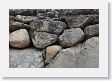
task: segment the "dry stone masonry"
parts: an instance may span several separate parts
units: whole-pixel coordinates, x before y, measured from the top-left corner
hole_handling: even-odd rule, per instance
[[[97,9],[9,9],[9,68],[98,68],[99,66],[99,10]]]

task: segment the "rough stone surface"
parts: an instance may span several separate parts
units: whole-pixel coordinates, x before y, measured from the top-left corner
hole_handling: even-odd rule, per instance
[[[11,32],[19,29],[30,29],[30,26],[26,24],[22,23],[15,21],[17,22],[11,22],[9,28],[9,29]]]
[[[58,10],[57,8],[57,12],[58,11],[60,16],[61,16],[65,15],[63,16],[72,15],[70,16],[75,15],[85,15],[94,14],[98,14],[99,12],[99,10],[97,9],[62,9]]]
[[[49,63],[56,55],[62,48],[63,47],[56,45],[52,45],[54,46],[50,46],[46,48],[46,62]]]
[[[9,42],[12,47],[19,48],[24,48],[29,46],[30,42],[30,40],[29,35],[26,29],[22,29],[15,31],[11,33],[10,32],[9,38]]]
[[[78,15],[74,16],[66,16],[65,19],[67,23],[69,28],[84,28],[86,25],[91,24],[98,23],[99,21],[99,16],[97,15]],[[64,18],[64,17],[63,16],[63,18]]]
[[[85,28],[84,31],[84,32],[87,37],[98,36],[99,34],[99,24],[94,24],[96,25],[91,25]]]
[[[17,15],[15,18],[16,20],[24,23],[29,23],[35,20],[36,19],[38,18],[34,16],[27,16]]]
[[[93,37],[89,39],[83,44],[83,46],[84,48],[81,53],[83,55],[79,57],[77,63],[77,67],[80,68],[98,68],[99,66],[99,37]]]
[[[22,50],[18,49],[14,49],[10,48],[9,53],[9,67],[12,68],[39,68],[44,67],[44,64],[42,56],[42,51],[34,48],[20,49]]]
[[[59,34],[66,28],[66,24],[60,21],[54,21],[50,19],[44,19],[42,20],[37,20],[33,21],[30,25],[32,30],[36,31],[45,32],[51,33],[54,34]]]
[[[50,34],[45,32],[30,32],[31,34],[31,38],[33,43],[35,47],[40,48],[44,48],[56,42],[58,38],[58,36],[54,34]]]
[[[31,16],[36,16],[37,14],[36,15],[36,10],[34,9],[9,9],[9,15],[14,16],[18,15]]]
[[[61,50],[57,55],[53,61],[52,60],[52,64],[51,62],[46,68],[77,68],[77,59],[80,55],[81,50],[83,49],[82,44],[79,44],[74,47],[69,48]]]
[[[61,36],[60,34],[59,40],[60,44],[64,47],[70,47],[76,44],[81,41],[84,37],[84,33],[83,32],[80,28],[75,28],[77,29],[68,29],[64,30],[64,32]]]

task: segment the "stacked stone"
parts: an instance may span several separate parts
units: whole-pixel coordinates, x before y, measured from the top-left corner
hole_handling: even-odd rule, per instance
[[[10,46],[9,55],[9,67],[12,68],[98,68],[99,66],[99,10],[97,9],[10,9],[9,12],[9,42]]]

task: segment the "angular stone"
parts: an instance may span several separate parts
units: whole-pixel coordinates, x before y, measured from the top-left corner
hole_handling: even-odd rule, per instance
[[[77,15],[75,16],[70,16],[64,17],[67,23],[69,28],[83,28],[87,25],[97,23],[99,23],[99,16],[97,15]]]
[[[99,24],[94,24],[96,25],[91,25],[85,28],[84,31],[84,32],[87,37],[88,38],[94,36],[98,36],[99,34]]]
[[[93,37],[87,40],[86,41],[83,45],[84,48],[81,52],[82,55],[79,57],[78,56],[77,67],[80,68],[98,68],[99,66],[99,37]]]
[[[67,29],[63,31],[65,32],[61,35],[60,35],[59,39],[59,43],[64,47],[70,47],[78,43],[82,40],[83,40],[84,36],[84,35],[83,31],[79,28],[75,28],[77,29]]]
[[[30,26],[21,22],[21,23],[16,21],[11,23],[10,24],[9,30],[12,31],[10,32],[20,29],[30,29]]]
[[[36,19],[38,18],[34,16],[27,16],[17,15],[15,18],[16,20],[24,23],[29,23],[35,20]]]
[[[33,31],[30,32],[32,41],[35,47],[40,48],[44,48],[56,42],[58,38],[58,36],[54,34],[50,34],[45,32],[31,32]]]
[[[49,63],[57,54],[62,48],[62,47],[57,45],[53,45],[46,48],[46,62]]]
[[[46,68],[77,68],[77,59],[80,55],[81,50],[83,49],[82,44],[79,44],[73,47],[61,50],[54,59]]]
[[[10,32],[9,38],[9,42],[12,47],[19,48],[24,48],[29,46],[30,42],[30,40],[29,35],[26,29],[22,29],[15,31],[11,33]]]
[[[50,19],[44,19],[40,20],[36,20],[32,22],[31,23],[30,25],[32,30],[36,31],[45,32],[51,33],[54,34],[59,34],[67,27],[66,24],[60,21],[54,21]]]
[[[44,67],[44,64],[42,56],[42,51],[34,48],[19,49],[14,49],[10,48],[9,51],[9,68],[39,68]]]

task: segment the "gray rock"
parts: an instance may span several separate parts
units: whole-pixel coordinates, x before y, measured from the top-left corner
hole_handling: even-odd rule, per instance
[[[93,37],[89,39],[83,44],[84,49],[81,51],[81,55],[82,54],[79,58],[78,56],[77,67],[80,68],[98,68],[99,66],[99,37]]]
[[[79,44],[75,46],[70,48],[64,49],[59,52],[55,58],[46,68],[77,68],[77,59],[80,55],[81,50],[83,49],[82,44]]]
[[[27,16],[17,15],[15,18],[16,20],[24,23],[29,23],[35,20],[36,19],[38,18],[34,16]]]
[[[99,23],[99,16],[97,15],[78,15],[74,16],[66,16],[62,18],[66,18],[65,19],[67,23],[69,28],[82,28],[86,26],[87,25],[92,24]]]
[[[30,26],[21,22],[22,23],[15,21],[16,22],[11,22],[10,20],[10,24],[9,29],[11,32],[19,29],[30,29]]]
[[[30,40],[29,35],[26,29],[22,29],[15,31],[11,33],[10,32],[9,38],[9,42],[12,47],[19,48],[24,48],[29,46],[30,44]]]
[[[58,38],[58,36],[54,34],[50,34],[45,32],[32,32],[30,31],[32,41],[35,47],[40,48],[44,48],[56,42]]]
[[[14,49],[10,48],[9,51],[9,68],[39,68],[44,67],[44,64],[42,56],[42,51],[34,48],[20,49]]]
[[[59,39],[59,43],[64,47],[70,47],[78,43],[82,40],[83,40],[84,36],[84,35],[83,31],[79,28],[75,28],[77,29],[67,29],[63,31],[65,32],[61,35],[60,35]]]
[[[46,60],[44,60],[48,63],[53,59],[62,48],[62,47],[57,45],[53,45],[46,48]]]
[[[37,14],[36,15],[36,10],[34,9],[9,9],[9,15],[14,16],[18,15],[31,16],[36,16]]]
[[[51,33],[54,34],[59,34],[66,28],[66,24],[60,21],[54,21],[50,19],[44,19],[40,20],[36,20],[32,22],[31,23],[30,25],[32,30],[36,31],[45,32]]]
[[[15,17],[13,16],[9,16],[9,20],[15,20]]]
[[[87,37],[88,38],[94,36],[98,36],[99,34],[99,24],[94,24],[96,25],[91,25],[85,28],[84,31],[84,32]]]
[[[72,15],[70,16],[77,15],[82,15],[95,14],[99,14],[99,10],[97,9],[57,9],[58,13],[59,11],[60,16],[61,16],[65,15],[63,16]]]

